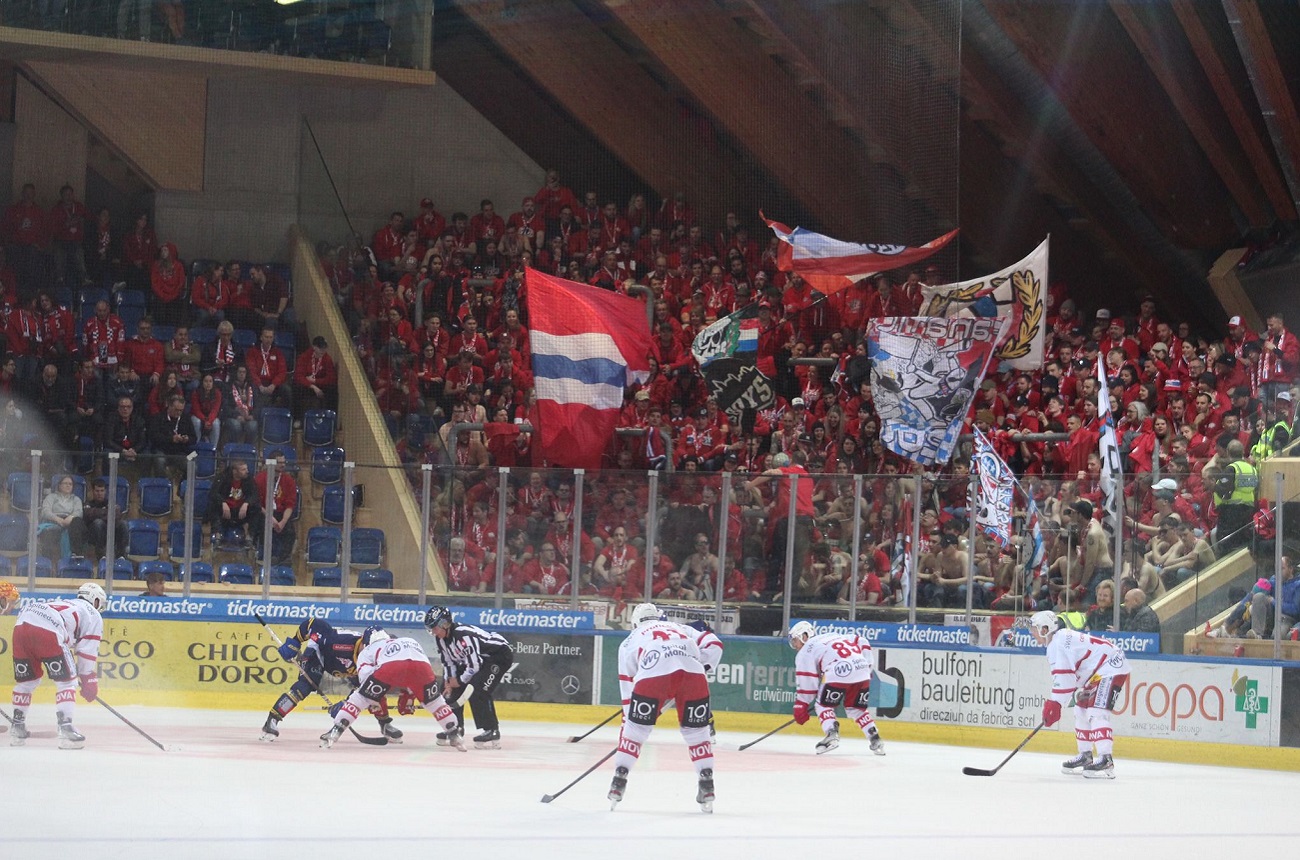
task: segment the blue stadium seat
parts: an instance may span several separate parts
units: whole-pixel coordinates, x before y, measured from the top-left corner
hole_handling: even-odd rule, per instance
[[[337,421],[337,415],[333,410],[323,409],[310,409],[305,411],[303,421],[303,443],[314,448],[333,445]]]
[[[78,298],[78,303],[83,309],[88,306],[93,314],[94,305],[100,301],[109,299],[109,293],[105,290],[101,288],[85,287],[79,291]]]
[[[160,557],[161,531],[159,523],[153,520],[137,519],[131,519],[126,521],[127,531],[127,543],[125,555],[129,560],[136,561],[156,560]]]
[[[245,352],[252,347],[258,342],[258,333],[247,329],[236,329],[232,335],[232,342],[241,352]]]
[[[120,315],[121,308],[130,307],[146,308],[146,296],[143,291],[126,289],[118,292],[113,296]],[[128,332],[129,335],[134,333]]]
[[[118,317],[122,321],[124,329],[133,336],[137,330],[139,322],[146,314],[147,310],[143,307],[128,305],[120,308],[117,312]]]
[[[270,573],[270,578],[272,586],[296,586],[296,578],[293,567],[286,565],[276,565],[271,568]]]
[[[29,535],[29,519],[24,513],[0,515],[0,553],[10,557],[26,554]]]
[[[340,588],[342,575],[340,567],[321,567],[313,569],[312,578],[312,586],[322,588]]]
[[[160,561],[147,561],[141,563],[137,570],[137,575],[140,580],[145,580],[150,573],[161,573],[166,581],[174,581],[176,578],[176,569],[170,562]]]
[[[254,572],[252,566],[248,564],[225,563],[220,566],[220,581],[225,584],[250,585],[254,584]]]
[[[332,485],[325,488],[322,501],[321,516],[322,522],[329,525],[343,525],[345,498],[345,489],[340,485]]]
[[[221,449],[223,465],[228,466],[235,460],[243,460],[249,464],[251,472],[256,470],[258,464],[257,459],[256,448],[253,444],[239,443],[225,443]]]
[[[185,560],[185,525],[183,519],[177,519],[169,522],[167,531],[168,539],[169,557],[173,562]],[[196,517],[191,530],[192,534],[191,560],[196,560],[202,557],[203,545],[202,520]]]
[[[261,440],[267,445],[285,446],[289,445],[292,439],[292,415],[289,409],[277,407],[267,407],[262,411],[261,424]]]
[[[190,564],[190,579],[192,583],[213,583],[214,577],[212,565],[207,562],[197,561]],[[180,570],[180,575],[183,579],[184,571],[183,566]]]
[[[215,476],[217,465],[216,449],[210,442],[200,441],[195,444],[196,461],[195,466],[195,479],[211,478]]]
[[[280,330],[275,333],[274,345],[282,351],[288,357],[293,354],[296,354],[297,350],[295,332],[288,330]]]
[[[36,556],[36,577],[51,577],[53,574],[53,565],[50,559],[42,556]],[[12,574],[16,577],[26,577],[28,573],[28,557],[24,554],[16,559],[12,568]]]
[[[147,478],[140,478],[137,484],[140,496],[140,513],[150,518],[162,518],[170,516],[172,512],[172,495],[174,488],[170,480],[163,478]]]
[[[383,568],[361,570],[358,575],[357,587],[360,589],[393,590],[393,575],[391,571]]]
[[[113,569],[113,576],[114,580],[131,580],[135,578],[135,568],[131,560],[120,557],[114,562]],[[99,579],[105,578],[106,563],[106,559],[100,559],[97,568]]]
[[[306,561],[308,565],[336,565],[340,563],[341,543],[341,532],[339,528],[331,526],[318,526],[308,529]]]
[[[174,338],[175,332],[175,326],[155,322],[153,330],[153,336],[158,340],[165,344],[169,342]]]
[[[77,439],[77,452],[72,456],[74,469],[79,476],[89,475],[96,469],[96,459],[94,455],[95,447],[95,440],[91,437],[80,435]]]
[[[116,495],[117,511],[117,518],[120,520],[125,517],[130,504],[131,490],[131,482],[127,479],[119,475],[117,478]]]
[[[202,328],[195,328],[190,330],[190,338],[192,342],[202,348],[212,345],[216,340],[216,332],[215,328],[204,327]]]
[[[314,483],[324,485],[337,484],[342,481],[342,473],[345,456],[343,449],[335,447],[315,448],[312,452],[312,459],[311,478]]]
[[[61,578],[80,579],[84,580],[94,578],[94,566],[90,559],[77,557],[61,559],[57,562],[56,575]]]
[[[30,512],[32,508],[31,487],[31,472],[15,472],[9,474],[6,481],[6,492],[10,505],[12,511]]]
[[[206,515],[209,495],[213,482],[212,478],[196,479],[194,483],[194,493],[195,519],[202,520]],[[184,500],[187,489],[188,481],[184,479],[179,484],[178,492],[183,505]]]
[[[247,535],[243,527],[227,525],[213,535],[213,551],[235,552],[244,551],[248,548],[247,543]]]
[[[220,261],[208,258],[197,258],[190,263],[189,270],[191,278],[206,274],[211,266],[219,265]]]
[[[353,568],[370,567],[378,567],[382,565],[386,546],[385,536],[383,530],[378,528],[354,528],[351,533],[351,557],[349,563]]]

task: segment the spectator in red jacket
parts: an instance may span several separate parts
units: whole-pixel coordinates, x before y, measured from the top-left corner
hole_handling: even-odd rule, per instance
[[[469,222],[469,228],[470,236],[477,246],[477,253],[481,255],[485,252],[488,242],[498,242],[505,233],[505,222],[495,211],[493,202],[485,197],[480,204],[480,212],[472,217]]]
[[[372,238],[371,248],[383,279],[390,279],[400,259],[406,231],[404,214],[399,211],[394,211],[390,215],[388,224],[376,231]]]
[[[60,190],[60,199],[51,209],[49,215],[49,232],[53,250],[56,283],[74,291],[85,285],[87,278],[84,251],[88,213],[84,205],[76,199],[74,189],[69,185],[64,185]]]
[[[136,216],[132,230],[123,240],[122,254],[127,286],[132,289],[141,290],[149,290],[152,265],[159,253],[158,241],[153,229],[150,225],[148,213],[142,212]]]
[[[94,314],[83,326],[84,355],[95,363],[96,368],[101,372],[115,368],[125,351],[125,330],[122,321],[115,315],[110,313],[109,305],[106,300],[101,300],[95,304]]]
[[[71,371],[73,355],[76,350],[76,331],[75,322],[71,311],[57,304],[48,292],[42,291],[38,296],[35,312],[41,327],[41,343],[40,354],[43,361],[55,363],[62,371]]]
[[[18,276],[23,295],[32,296],[36,288],[41,259],[48,240],[48,222],[46,214],[36,202],[36,190],[33,184],[27,183],[22,186],[19,200],[6,208],[0,230],[4,241],[9,248],[10,260]]]
[[[155,320],[163,324],[178,325],[185,317],[185,304],[182,298],[185,291],[187,280],[184,264],[179,260],[176,246],[171,242],[163,244],[158,253],[158,259],[153,262],[150,273],[151,295],[151,313]]]
[[[566,206],[571,209],[571,213],[579,208],[580,203],[572,190],[561,184],[559,171],[554,168],[547,170],[544,185],[533,195],[537,207],[547,221],[554,221],[559,219],[562,208]]]
[[[294,408],[296,417],[300,418],[305,409],[337,409],[338,397],[338,375],[333,359],[327,351],[327,343],[324,337],[318,335],[312,341],[312,346],[297,359],[294,372]]]
[[[264,406],[269,405],[281,407],[288,406],[290,402],[291,392],[287,383],[288,377],[287,362],[282,352],[274,343],[275,331],[269,327],[261,331],[259,342],[248,349],[245,355],[245,363],[249,370],[250,376],[260,396],[259,400]]]
[[[124,351],[134,374],[142,383],[145,390],[150,390],[158,384],[165,369],[164,344],[153,337],[153,323],[149,317],[144,317],[138,322],[136,335],[124,344]]]

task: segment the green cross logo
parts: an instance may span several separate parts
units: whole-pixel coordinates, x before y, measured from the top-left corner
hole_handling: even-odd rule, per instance
[[[1259,682],[1242,677],[1234,686],[1235,698],[1235,711],[1245,714],[1245,723],[1247,728],[1256,729],[1258,715],[1269,713],[1269,697],[1259,695]]]

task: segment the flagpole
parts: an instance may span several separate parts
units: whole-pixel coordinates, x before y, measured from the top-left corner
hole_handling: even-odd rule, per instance
[[[975,469],[971,469],[969,474],[970,482],[968,488],[968,554],[967,577],[966,606],[966,620],[968,625],[972,623],[973,603],[973,595],[975,584],[975,546],[976,538],[975,515],[976,507],[977,477]]]
[[[862,497],[863,475],[855,474],[853,479],[854,495],[854,506],[853,510],[854,524],[852,543],[851,576],[851,589],[849,601],[849,621],[856,621],[857,609],[857,598],[859,585],[862,532]]]
[[[913,472],[914,483],[913,498],[913,516],[910,551],[909,556],[910,569],[908,603],[908,624],[916,624],[919,568],[919,545],[921,513],[922,475],[918,472]]]
[[[1114,472],[1114,489],[1116,496],[1116,508],[1114,542],[1112,551],[1115,559],[1114,566],[1112,596],[1113,594],[1113,605],[1114,631],[1119,632],[1121,625],[1121,612],[1122,602],[1120,598],[1123,567],[1122,547],[1123,543],[1123,530],[1126,507],[1124,501],[1124,486],[1122,466]],[[1137,570],[1135,561],[1134,574],[1135,581]]]

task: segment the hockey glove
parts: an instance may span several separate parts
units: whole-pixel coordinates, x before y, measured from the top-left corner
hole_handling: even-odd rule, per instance
[[[96,700],[98,692],[98,685],[97,676],[90,674],[80,676],[81,688],[80,692],[84,700],[89,703],[93,703]]]
[[[409,691],[403,691],[398,698],[397,710],[400,715],[410,715],[414,714],[417,702],[415,695]]]
[[[1043,722],[1045,726],[1050,727],[1060,720],[1062,711],[1061,703],[1050,699],[1044,703],[1042,714]]]
[[[341,710],[346,700],[342,700],[329,705],[328,712],[332,718],[336,718]]]
[[[809,707],[808,703],[802,702],[796,702],[793,712],[793,718],[797,724],[802,725],[808,721],[809,717]]]
[[[280,656],[286,661],[290,662],[294,661],[298,653],[298,643],[292,639],[282,643],[278,649]]]

